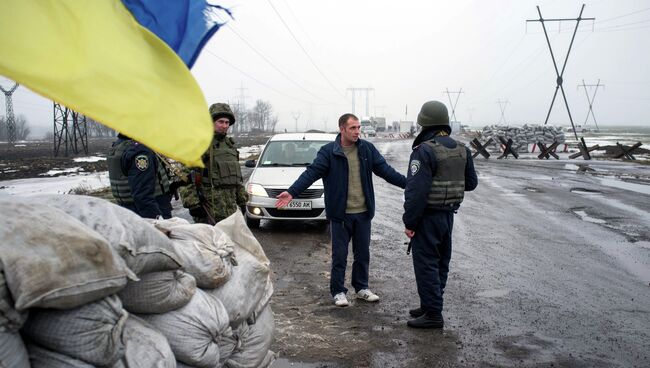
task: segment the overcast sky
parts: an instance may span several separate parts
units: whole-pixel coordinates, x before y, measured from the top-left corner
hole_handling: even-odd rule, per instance
[[[449,105],[447,89],[451,92],[462,90],[456,109],[457,120],[477,126],[498,123],[501,119],[501,108],[505,106],[505,119],[510,124],[543,123],[555,88],[556,74],[540,22],[525,23],[527,19],[538,19],[537,4],[545,18],[577,18],[583,1],[476,0],[438,1],[331,0],[327,1],[303,0],[233,0],[220,3],[231,8],[234,16],[209,42],[192,70],[209,103],[222,102],[238,103],[242,94],[248,108],[258,99],[270,102],[279,118],[278,128],[293,131],[297,115],[299,128],[335,129],[338,116],[354,109],[358,116],[366,115],[366,92],[355,92],[356,103],[353,108],[351,88],[369,88],[369,115],[386,116],[387,121],[415,120],[420,107],[426,100],[437,99]],[[650,0],[601,0],[585,2],[583,17],[595,17],[595,21],[581,21],[564,74],[564,87],[574,121],[582,124],[587,116],[588,102],[580,83],[595,84],[599,80],[606,87],[598,89],[593,108],[599,125],[650,125]],[[21,87],[14,95],[14,113],[26,115],[31,124],[52,129],[52,104]],[[546,23],[558,68],[562,69],[575,21]],[[548,124],[568,126],[569,122],[562,95],[559,93]],[[0,83],[6,88],[10,83],[3,79]]]

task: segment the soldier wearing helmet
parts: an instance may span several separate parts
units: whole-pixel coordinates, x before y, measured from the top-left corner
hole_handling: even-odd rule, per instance
[[[239,153],[235,147],[235,142],[232,138],[227,136],[228,130],[236,121],[234,114],[228,104],[222,103],[215,103],[210,106],[209,111],[214,124],[214,135],[209,150],[201,157],[205,167],[200,173],[200,179],[194,181],[194,184],[180,189],[184,207],[189,208],[195,222],[206,223],[217,222],[231,215],[247,202],[248,196],[243,185],[243,179],[239,162]]]
[[[421,328],[442,328],[444,324],[442,315],[443,305],[443,294],[447,279],[452,248],[451,240],[454,216],[464,198],[464,192],[474,190],[478,183],[470,150],[461,143],[449,137],[451,131],[447,109],[443,103],[436,101],[429,101],[423,105],[416,121],[423,129],[415,139],[410,159],[406,185],[403,221],[405,225],[405,233],[410,239],[410,243],[413,253],[413,261],[418,293],[420,298],[420,307],[408,311],[414,319],[407,322],[408,327]]]

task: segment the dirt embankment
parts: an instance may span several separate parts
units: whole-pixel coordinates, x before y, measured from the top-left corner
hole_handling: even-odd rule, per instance
[[[64,146],[60,147],[58,156],[54,157],[54,144],[49,141],[32,141],[10,145],[6,143],[0,143],[0,180],[22,179],[43,176],[51,170],[61,170],[61,173],[53,173],[45,175],[49,177],[70,174],[64,169],[79,168],[74,172],[99,172],[108,170],[105,159],[93,162],[76,162],[74,158],[89,156],[105,157],[107,152],[115,138],[96,138],[88,140],[88,151],[75,154],[69,151],[66,157]],[[262,144],[266,143],[268,136],[248,136],[235,138],[239,147]]]

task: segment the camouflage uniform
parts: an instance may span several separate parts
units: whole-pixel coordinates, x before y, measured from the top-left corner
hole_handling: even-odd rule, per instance
[[[207,206],[202,207],[197,188],[193,183],[186,187],[180,189],[184,207],[189,208],[196,223],[209,223],[208,218],[204,216],[193,216],[207,207],[217,223],[229,216],[246,204],[248,196],[243,185],[243,179],[239,162],[239,154],[235,147],[234,139],[221,134],[215,134],[209,149],[201,158],[206,168],[202,170],[201,186],[199,189],[205,198]],[[213,121],[222,116],[227,116],[230,120],[230,125],[234,124],[235,118],[227,104],[216,103],[209,108]]]

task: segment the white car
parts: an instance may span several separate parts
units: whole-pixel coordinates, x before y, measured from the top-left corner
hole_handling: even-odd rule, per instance
[[[317,220],[326,221],[324,199],[324,190],[322,180],[317,181],[282,209],[275,209],[276,196],[289,188],[313,161],[320,147],[335,140],[336,134],[312,133],[286,133],[275,135],[269,139],[257,161],[251,160],[244,163],[248,167],[255,167],[248,180],[246,187],[249,197],[246,207],[246,218],[248,226],[252,228],[258,228],[261,220]]]

